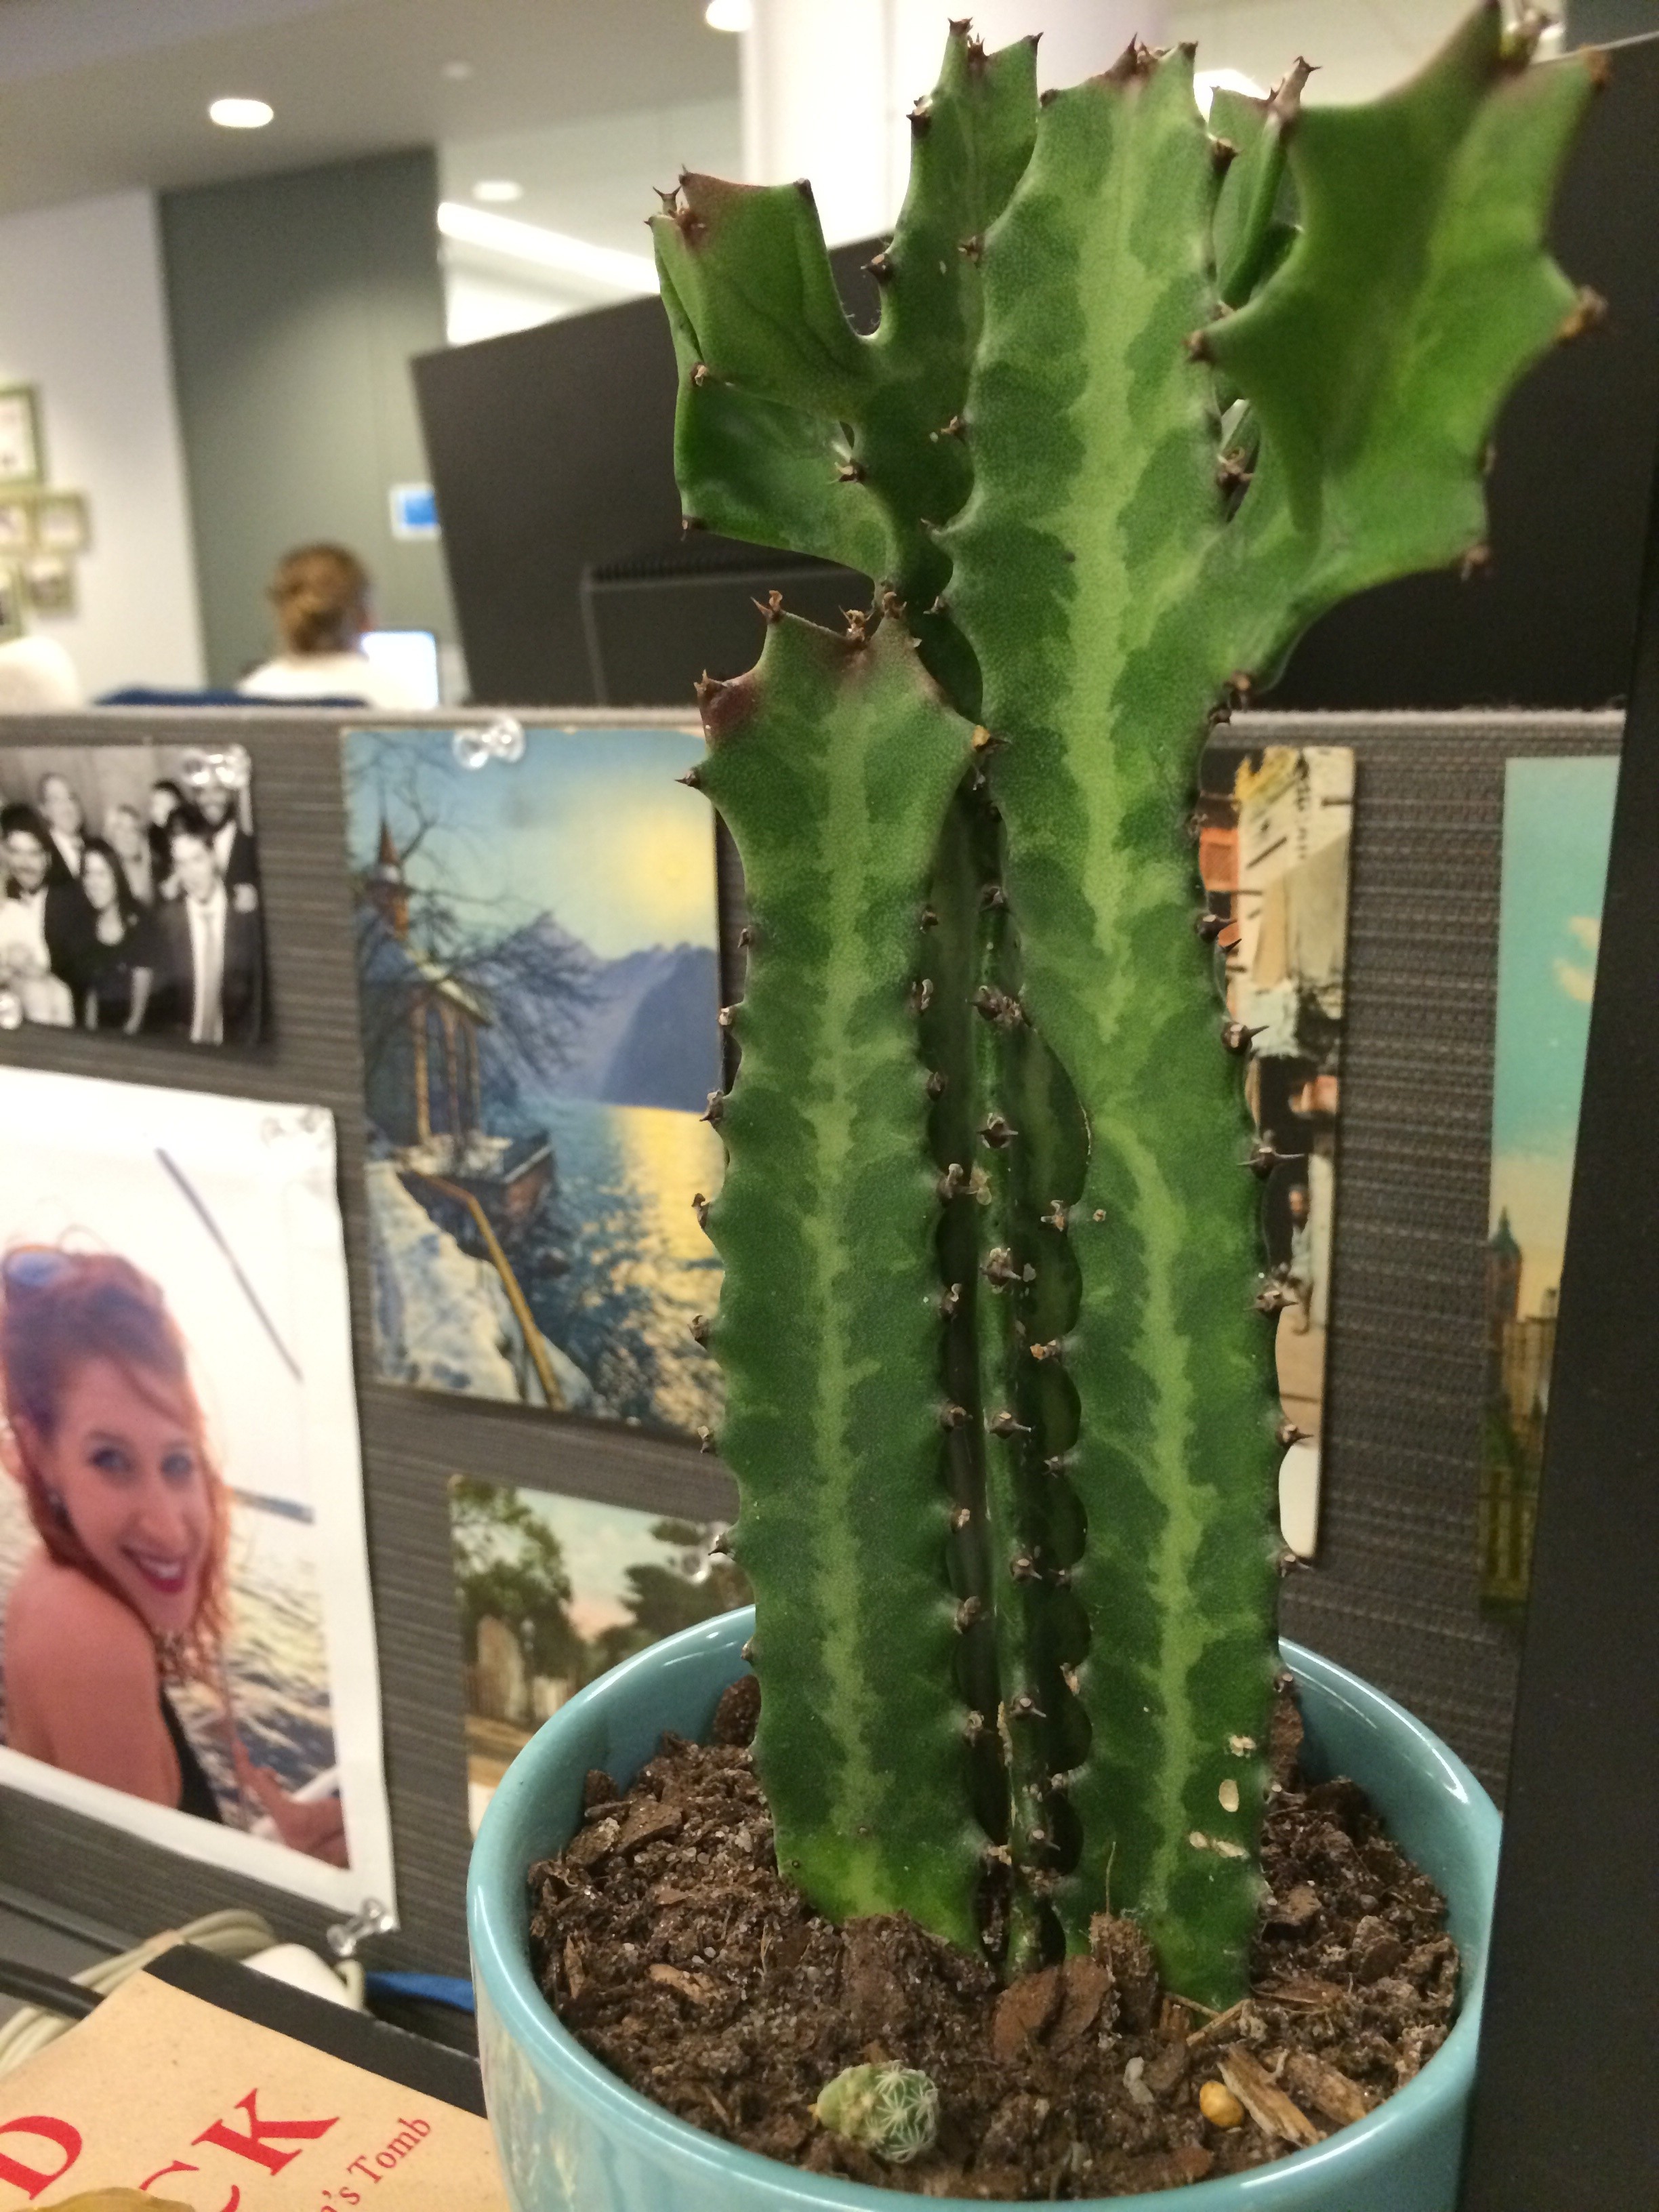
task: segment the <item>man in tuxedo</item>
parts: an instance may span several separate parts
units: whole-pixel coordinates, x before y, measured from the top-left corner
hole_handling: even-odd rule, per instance
[[[156,909],[160,949],[148,1028],[200,1044],[254,1043],[261,1034],[263,1006],[263,943],[258,914],[235,903],[220,871],[211,826],[198,809],[185,805],[175,813],[168,826],[169,856],[180,895]]]
[[[53,862],[63,867],[46,825],[33,808],[20,802],[0,808],[0,848],[4,862],[3,898],[0,898],[0,966],[15,988],[24,988],[26,1018],[54,1025],[71,1025],[91,915],[77,883],[64,872],[54,874]]]
[[[51,867],[51,883],[57,884],[79,881],[84,854],[84,811],[66,778],[58,772],[42,775],[37,787],[40,813],[49,833],[48,857]]]
[[[205,784],[199,797],[199,807],[209,830],[219,872],[234,906],[244,911],[252,911],[258,905],[258,876],[254,838],[241,825],[231,792],[216,781]]]

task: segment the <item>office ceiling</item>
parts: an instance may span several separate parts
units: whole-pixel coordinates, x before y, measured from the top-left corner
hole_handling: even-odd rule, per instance
[[[293,167],[407,145],[483,139],[582,118],[737,96],[738,41],[706,28],[701,0],[0,0],[0,214],[137,185],[165,189]],[[224,131],[206,120],[208,101],[228,94],[263,98],[276,109],[276,122],[261,131]]]
[[[651,159],[734,154],[740,41],[705,27],[701,0],[0,0],[0,215],[112,190],[199,184],[423,143],[459,149],[461,171],[495,155],[526,183],[528,218],[621,235],[622,212],[573,205],[572,155],[596,179],[607,167],[605,118],[616,118],[631,160],[653,128],[664,143]],[[1271,83],[1299,51],[1322,65],[1310,94],[1314,99],[1364,99],[1410,72],[1464,12],[1470,0],[1147,0],[1148,16],[1166,35],[1197,38],[1203,67],[1229,66]],[[274,125],[257,132],[222,131],[207,122],[207,102],[227,94],[264,98],[276,110]],[[539,132],[556,141],[540,163],[530,140]],[[1030,0],[1034,27],[1048,13],[1045,0]],[[636,191],[626,204],[631,245]]]

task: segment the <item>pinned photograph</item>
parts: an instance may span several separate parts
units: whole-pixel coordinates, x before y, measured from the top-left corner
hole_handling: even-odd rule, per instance
[[[40,494],[33,502],[33,543],[37,551],[77,555],[88,550],[90,544],[90,524],[88,507],[85,495],[77,492],[51,492]]]
[[[27,499],[0,498],[0,558],[18,559],[30,552],[33,545],[33,502]]]
[[[1218,738],[1204,754],[1197,822],[1200,872],[1217,930],[1215,941],[1230,1042],[1247,1058],[1246,1096],[1260,1142],[1278,1156],[1263,1196],[1264,1269],[1257,1304],[1276,1319],[1275,1346],[1285,1448],[1279,1478],[1280,1530],[1289,1551],[1304,1559],[1316,1553],[1334,1222],[1336,1200],[1340,1053],[1345,1006],[1349,871],[1354,792],[1354,757],[1347,748],[1275,746],[1252,751]]]
[[[459,749],[450,732],[350,732],[343,739],[366,1097],[375,1358],[382,1378],[689,1434],[716,1424],[719,1377],[693,1329],[718,1301],[719,1265],[698,1224],[697,1200],[717,1190],[724,1160],[706,1105],[720,1080],[714,843],[707,806],[676,780],[704,750],[696,731],[623,726],[530,731],[517,758]]]
[[[450,1483],[453,1559],[464,1667],[470,1820],[473,1832],[507,1766],[542,1722],[599,1674],[659,1639],[752,1600],[746,1577],[719,1549],[724,1525],[607,1504],[541,1489],[516,1487],[457,1476]]]
[[[248,752],[238,744],[218,749],[143,744],[0,748],[0,1027],[79,1028],[211,1047],[256,1044],[264,1030],[264,946]]]
[[[392,1877],[332,1121],[325,1110],[0,1068],[0,1780],[182,1854],[344,1909],[391,1896]]]
[[[40,483],[45,476],[45,460],[40,421],[39,393],[35,386],[14,386],[0,388],[0,490],[11,487],[30,487]]]
[[[26,634],[27,628],[24,585],[21,568],[15,562],[0,562],[0,643],[8,642]]]
[[[1557,1328],[1559,1300],[1618,775],[1616,757],[1512,759],[1506,767],[1488,1243],[1486,1262],[1487,1384],[1480,1524],[1481,1604],[1493,1617],[1519,1622],[1528,1594]]]

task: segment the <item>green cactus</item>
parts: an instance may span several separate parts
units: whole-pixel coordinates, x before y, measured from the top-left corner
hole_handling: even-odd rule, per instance
[[[1269,1338],[1251,1306],[1259,1236],[1234,1063],[1224,1048],[1183,823],[1206,726],[1272,678],[1306,623],[1352,591],[1480,553],[1486,441],[1516,379],[1588,313],[1543,246],[1551,196],[1593,78],[1583,58],[1540,68],[1489,5],[1401,93],[1353,110],[1300,110],[1300,69],[1267,103],[1223,96],[1206,132],[1193,103],[1191,51],[1131,52],[1107,75],[1036,104],[1029,47],[988,57],[955,25],[883,276],[881,328],[858,338],[838,305],[809,197],[690,179],[655,228],[683,377],[676,450],[689,514],[714,526],[861,567],[877,595],[843,639],[775,619],[757,671],[708,694],[707,787],[743,849],[757,919],[740,1077],[724,1115],[730,1176],[709,1224],[727,1272],[714,1342],[731,1391],[723,1446],[743,1493],[735,1547],[757,1591],[763,1719],[756,1755],[778,1820],[780,1862],[830,1913],[903,1909],[960,1943],[980,1938],[1018,1965],[1082,1942],[1103,1905],[1144,1921],[1170,1985],[1215,2005],[1239,1994],[1254,1909],[1273,1611]]]

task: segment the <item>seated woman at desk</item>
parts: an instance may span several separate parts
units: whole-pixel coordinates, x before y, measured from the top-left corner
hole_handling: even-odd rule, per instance
[[[112,1255],[23,1246],[0,1260],[0,1440],[40,1542],[15,1576],[5,1612],[3,1658],[6,1740],[14,1750],[133,1796],[216,1821],[223,1818],[216,1795],[168,1695],[168,1686],[201,1680],[224,1698],[233,1761],[241,1792],[267,1813],[283,1844],[337,1864],[347,1863],[340,1802],[297,1802],[248,1757],[229,1715],[222,1650],[227,1624],[228,1493],[211,1452],[183,1340],[156,1285],[128,1261]]]

